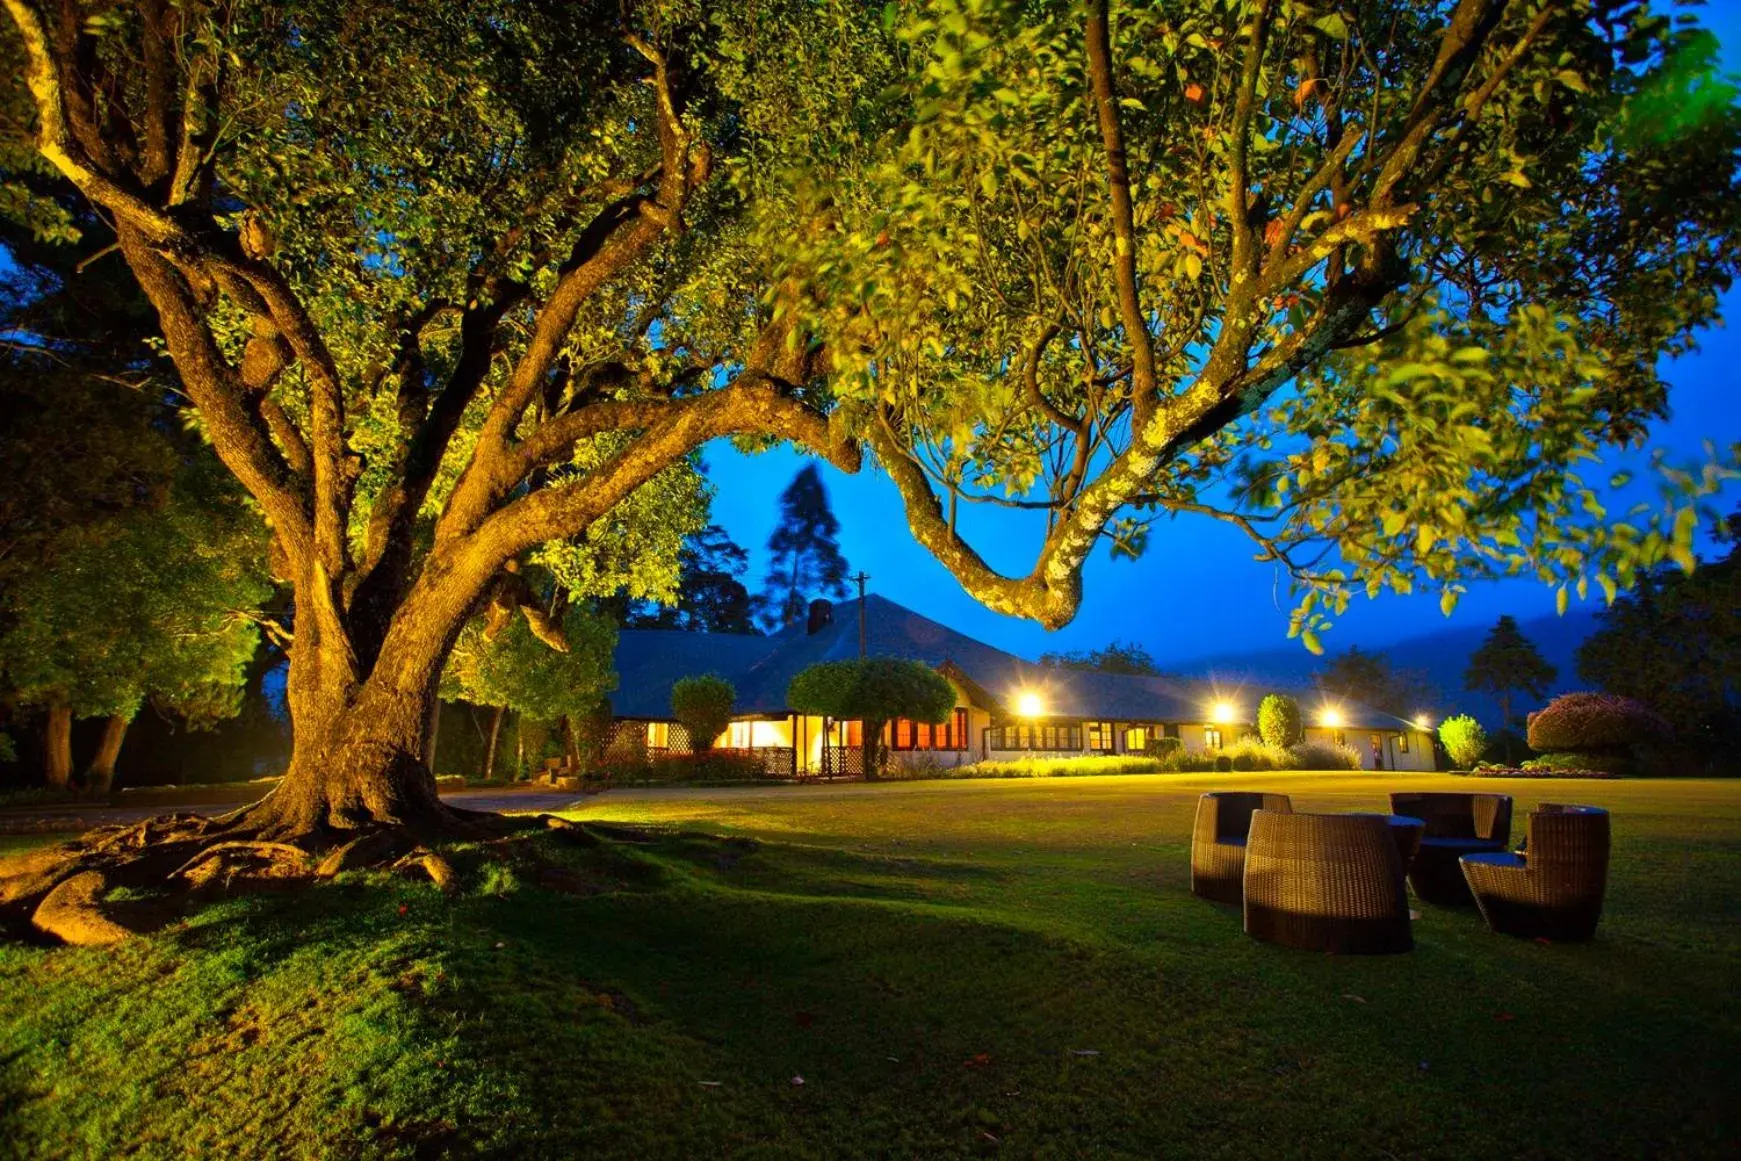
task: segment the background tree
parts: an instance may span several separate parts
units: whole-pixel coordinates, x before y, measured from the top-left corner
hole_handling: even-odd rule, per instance
[[[1465,770],[1472,768],[1481,758],[1488,746],[1488,739],[1485,731],[1477,720],[1468,715],[1456,715],[1446,719],[1439,727],[1439,736],[1455,768]]]
[[[1580,677],[1607,691],[1640,700],[1667,718],[1688,754],[1702,753],[1706,761],[1741,744],[1741,513],[1735,514],[1719,530],[1719,542],[1728,544],[1726,554],[1688,574],[1670,568],[1643,574],[1635,588],[1598,614],[1598,627],[1579,648],[1576,661]]]
[[[1394,668],[1385,653],[1365,651],[1352,645],[1347,651],[1329,658],[1315,675],[1315,683],[1325,692],[1342,696],[1401,718],[1412,719],[1425,707],[1437,700],[1437,694],[1424,674]]]
[[[671,692],[671,708],[673,715],[688,733],[692,753],[705,753],[712,749],[718,737],[730,723],[737,692],[730,682],[714,673],[683,678],[674,683]]]
[[[1257,716],[1258,733],[1266,745],[1278,747],[1290,747],[1298,744],[1305,739],[1303,718],[1298,703],[1292,696],[1271,693],[1265,696],[1260,703]]]
[[[674,603],[624,602],[623,625],[629,628],[650,628],[752,634],[759,631],[753,619],[753,599],[741,579],[748,567],[748,555],[720,525],[711,524],[686,538],[678,556],[680,574]]]
[[[1509,615],[1502,615],[1481,645],[1471,655],[1464,679],[1465,689],[1488,694],[1499,702],[1502,716],[1502,728],[1510,729],[1516,720],[1512,708],[1512,695],[1521,692],[1533,701],[1540,701],[1557,675],[1557,669],[1542,657],[1532,642],[1522,634],[1514,618]]]
[[[1611,521],[1574,469],[1663,411],[1660,361],[1710,321],[1736,264],[1738,113],[1707,35],[1629,0],[1537,8],[1503,0],[1387,1],[1327,14],[1314,6],[956,4],[683,6],[565,3],[58,5],[6,0],[16,33],[8,123],[35,129],[38,158],[10,154],[9,189],[58,173],[98,207],[158,316],[168,353],[217,450],[269,520],[297,624],[287,690],[297,747],[280,789],[225,831],[324,842],[364,824],[456,827],[422,761],[444,655],[507,561],[615,519],[651,538],[671,528],[626,517],[650,482],[682,475],[710,438],[792,439],[852,471],[865,442],[902,493],[913,534],[986,605],[1058,627],[1078,609],[1082,562],[1097,543],[1139,552],[1154,516],[1199,514],[1234,522],[1301,589],[1294,628],[1307,644],[1355,592],[1433,586],[1448,606],[1471,577],[1526,573],[1565,587],[1629,584],[1639,566],[1691,558],[1690,495],[1719,486],[1723,471],[1674,479],[1683,501],[1631,520]],[[999,574],[971,547],[956,508],[976,498],[1043,510],[1046,532],[1029,573]],[[12,195],[46,234],[73,227],[49,210]]]
[[[861,723],[861,755],[864,778],[876,781],[883,764],[881,734],[889,722],[898,718],[938,725],[948,719],[956,703],[955,691],[949,681],[922,663],[892,658],[866,658],[815,664],[794,676],[786,695],[793,710]]]
[[[1138,675],[1159,676],[1162,671],[1147,649],[1139,643],[1114,641],[1099,649],[1092,650],[1043,653],[1039,659],[1041,665],[1056,668]]]
[[[448,661],[443,690],[447,697],[495,708],[485,752],[484,778],[493,778],[503,719],[510,710],[522,720],[565,725],[564,736],[572,734],[572,720],[587,717],[601,699],[617,687],[612,662],[617,633],[612,620],[570,603],[560,621],[567,649],[557,652],[536,636],[529,619],[518,615],[506,621],[492,639],[485,617],[468,622]]]
[[[847,594],[848,566],[838,547],[839,524],[830,508],[827,491],[815,463],[801,468],[779,498],[780,518],[767,543],[770,558],[762,590],[757,599],[761,624],[769,633],[805,617],[810,600],[817,597],[844,598]]]

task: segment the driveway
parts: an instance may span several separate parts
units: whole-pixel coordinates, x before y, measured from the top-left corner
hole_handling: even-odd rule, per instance
[[[207,802],[159,802],[148,805],[75,804],[40,807],[23,807],[0,810],[0,834],[14,833],[75,832],[99,826],[132,823],[161,814],[173,812],[215,815],[237,810],[249,803],[232,799]],[[546,791],[488,789],[445,793],[442,800],[472,810],[494,812],[531,812],[560,810],[576,803],[578,797],[572,793],[553,793]]]

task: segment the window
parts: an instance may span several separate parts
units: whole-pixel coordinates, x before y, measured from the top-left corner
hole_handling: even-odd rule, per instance
[[[1223,747],[1223,739],[1221,729],[1211,726],[1204,729],[1206,749],[1219,750]]]
[[[1141,727],[1134,727],[1126,730],[1125,737],[1125,747],[1127,752],[1141,752],[1146,749],[1147,741],[1147,731]]]
[[[1396,748],[1398,753],[1409,753],[1409,740],[1408,733],[1399,733],[1396,737]]]
[[[751,747],[752,729],[753,722],[734,721],[729,726],[729,747],[733,749],[747,749]]]
[[[940,750],[963,750],[967,748],[967,711],[963,708],[955,708],[950,719],[940,724],[916,723],[906,719],[899,719],[891,723],[884,736],[892,739],[891,745],[893,749],[929,751]]]
[[[1333,740],[1336,745],[1341,746],[1346,746],[1346,732],[1341,730],[1336,730],[1333,734]]]
[[[646,742],[648,747],[654,749],[669,749],[669,723],[663,722],[648,722],[646,728]]]
[[[1086,724],[1087,736],[1087,749],[1098,752],[1105,752],[1113,750],[1115,746],[1115,742],[1112,722],[1094,721]]]

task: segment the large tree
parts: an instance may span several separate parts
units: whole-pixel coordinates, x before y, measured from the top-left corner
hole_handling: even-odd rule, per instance
[[[1155,515],[1199,513],[1236,523],[1305,590],[1295,628],[1309,641],[1352,592],[1430,585],[1449,603],[1470,576],[1524,572],[1558,585],[1625,583],[1641,563],[1689,551],[1691,529],[1677,512],[1610,522],[1574,468],[1663,411],[1658,361],[1712,320],[1736,262],[1738,115],[1710,73],[1710,38],[1630,0],[1163,3],[752,3],[709,10],[657,3],[143,2],[135,7],[8,0],[18,78],[10,123],[32,127],[38,158],[0,157],[34,182],[52,170],[97,206],[158,316],[168,353],[215,449],[260,505],[296,603],[288,694],[297,745],[279,791],[227,829],[319,841],[374,823],[452,826],[421,757],[443,657],[506,563],[550,541],[586,535],[715,437],[795,440],[849,472],[867,443],[903,495],[912,532],[986,605],[1057,627],[1078,609],[1082,561],[1101,540],[1135,552]],[[1026,574],[999,573],[968,543],[957,503],[978,498],[1044,510],[1039,556]]]
[[[1396,668],[1383,652],[1366,651],[1352,645],[1346,651],[1330,657],[1315,675],[1315,683],[1324,691],[1382,710],[1399,718],[1412,720],[1436,700],[1436,693],[1430,681],[1420,673]]]
[[[1725,555],[1702,564],[1690,576],[1677,570],[1657,570],[1641,577],[1637,585],[1598,616],[1598,629],[1580,646],[1576,657],[1579,676],[1605,690],[1643,701],[1668,719],[1682,743],[1709,756],[1728,756],[1741,741],[1741,515],[1738,511],[1718,532],[1728,546]]]
[[[620,615],[625,628],[653,628],[752,634],[758,631],[753,618],[753,599],[741,579],[748,567],[747,553],[720,525],[710,524],[686,538],[678,555],[680,573],[674,601],[623,601]]]
[[[1482,643],[1471,655],[1464,679],[1465,689],[1488,693],[1499,702],[1502,716],[1501,728],[1510,729],[1515,719],[1512,709],[1513,694],[1521,693],[1536,701],[1540,700],[1557,676],[1557,669],[1542,656],[1531,641],[1521,633],[1514,616],[1502,615]]]
[[[803,465],[779,497],[779,519],[767,543],[769,559],[762,592],[758,595],[759,619],[769,633],[804,618],[811,598],[847,596],[848,565],[837,543],[840,524],[834,515],[818,468],[814,463]]]

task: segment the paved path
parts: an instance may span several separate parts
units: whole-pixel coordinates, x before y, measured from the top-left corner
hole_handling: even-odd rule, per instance
[[[206,803],[161,803],[146,805],[75,804],[0,810],[0,834],[14,833],[76,832],[98,826],[131,823],[169,812],[215,815],[239,809],[248,803],[231,800]],[[561,810],[576,803],[578,797],[572,793],[555,793],[529,790],[509,791],[493,790],[459,791],[443,795],[443,800],[473,810],[499,812],[529,812]]]

